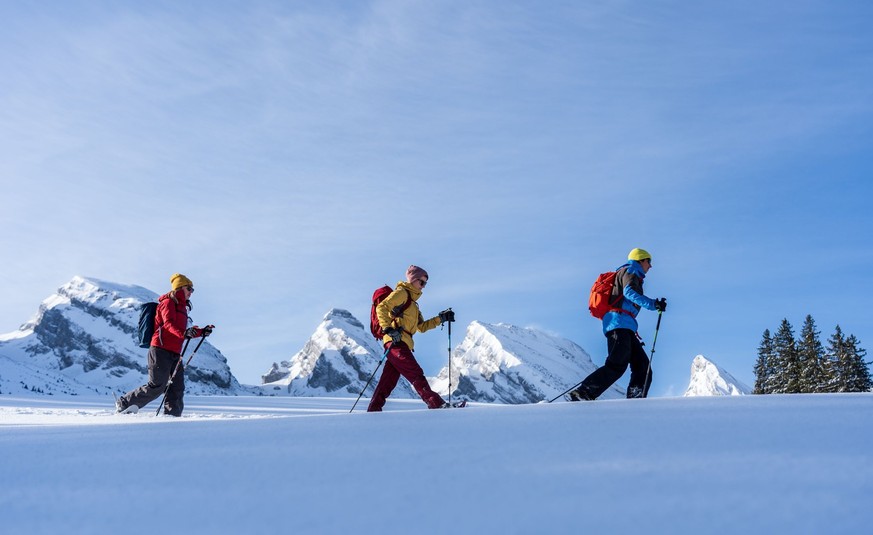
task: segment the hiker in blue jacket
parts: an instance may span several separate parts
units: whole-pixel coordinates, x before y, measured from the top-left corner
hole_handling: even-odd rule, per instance
[[[656,300],[643,295],[643,281],[647,273],[652,266],[650,253],[642,249],[636,247],[628,254],[628,262],[617,270],[610,303],[615,306],[602,317],[603,334],[607,337],[608,353],[604,366],[600,367],[583,380],[580,386],[568,394],[570,401],[595,400],[622,376],[630,365],[631,375],[627,390],[627,398],[646,398],[652,378],[648,357],[637,334],[638,326],[636,318],[641,308],[662,312],[666,310],[666,298],[661,298]]]

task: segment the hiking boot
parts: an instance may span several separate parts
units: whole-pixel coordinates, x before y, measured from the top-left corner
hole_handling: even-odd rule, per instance
[[[644,389],[639,387],[629,387],[627,391],[627,399],[637,399],[644,398],[645,394]]]
[[[128,405],[124,403],[123,399],[116,399],[116,413],[121,414],[136,414],[140,408],[134,404]]]
[[[593,399],[584,391],[580,389],[574,389],[567,394],[567,401],[573,402],[582,401],[592,401]]]

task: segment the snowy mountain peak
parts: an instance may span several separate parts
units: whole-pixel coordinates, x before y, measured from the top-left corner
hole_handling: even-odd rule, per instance
[[[360,394],[382,354],[382,348],[365,326],[347,310],[334,308],[327,313],[303,348],[288,360],[272,364],[271,368],[262,376],[262,388],[273,391],[285,392],[297,396],[311,396]],[[392,396],[397,397],[413,397],[413,392],[408,383],[401,381]],[[377,381],[372,381],[366,392],[372,393]]]
[[[153,300],[157,298],[157,294],[145,288],[134,285],[125,285],[102,280],[90,277],[74,276],[70,281],[59,289],[57,293],[93,302],[108,298],[125,299]]]
[[[35,316],[21,326],[19,331],[0,336],[0,341],[4,341],[25,336],[31,333],[36,326],[40,324],[45,313],[60,306],[75,306],[94,314],[101,310],[108,310],[125,315],[138,315],[138,307],[142,302],[157,300],[157,294],[139,286],[123,285],[77,275],[42,302]]]
[[[746,395],[751,393],[751,389],[743,383],[736,379],[729,373],[702,355],[697,355],[693,360],[691,367],[691,375],[689,385],[683,396],[713,396]]]
[[[323,323],[336,323],[337,325],[341,325],[345,324],[355,329],[359,329],[364,330],[364,325],[350,312],[344,309],[332,308],[323,318]]]
[[[474,367],[486,380],[490,380],[492,375],[502,368],[510,368],[519,366],[522,362],[517,355],[511,352],[515,348],[512,340],[536,339],[538,332],[502,323],[487,325],[474,320],[468,327],[466,335],[458,349],[462,354],[459,364],[465,367]],[[474,347],[478,347],[478,351],[470,351]]]
[[[475,401],[498,402],[513,404],[538,402],[544,399],[550,399],[581,380],[596,368],[588,354],[576,344],[568,340],[548,334],[536,329],[520,327],[503,323],[491,324],[474,321],[468,326],[464,340],[452,351],[451,362],[452,394]],[[431,383],[435,390],[442,395],[448,395],[449,385],[449,371],[447,366]],[[622,391],[616,386],[604,393],[604,398],[622,397]]]
[[[158,299],[157,294],[143,287],[119,284],[88,277],[76,276],[42,302],[35,316],[15,332],[0,336],[0,374],[4,391],[26,391],[51,394],[56,393],[80,394],[90,390],[103,393],[127,391],[148,381],[146,350],[139,348],[134,339],[141,303]],[[216,394],[236,393],[241,387],[230,371],[225,357],[207,341],[186,370],[186,390],[193,393]]]

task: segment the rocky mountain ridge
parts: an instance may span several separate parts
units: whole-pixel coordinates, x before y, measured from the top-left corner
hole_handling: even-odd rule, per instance
[[[146,350],[139,348],[134,337],[142,303],[158,300],[158,294],[139,286],[119,284],[86,277],[77,276],[43,301],[34,317],[14,332],[0,336],[0,393],[82,394],[89,392],[106,393],[127,391],[148,381]],[[244,390],[230,371],[226,358],[207,340],[201,347],[185,373],[187,392],[198,394],[238,394]]]
[[[475,321],[468,326],[464,340],[452,351],[452,396],[478,402],[516,404],[537,402],[554,397],[581,380],[596,367],[583,349],[572,342],[532,329],[503,324],[488,324]],[[346,310],[331,309],[304,347],[288,360],[273,364],[262,377],[265,394],[271,391],[303,396],[336,395],[358,395],[381,358],[384,351],[365,326]],[[447,366],[435,377],[428,378],[432,388],[444,397],[449,395],[449,367]],[[418,398],[407,381],[401,379],[392,397]],[[603,399],[623,397],[623,387],[615,386],[604,394]],[[364,396],[372,394],[381,372],[376,373]]]

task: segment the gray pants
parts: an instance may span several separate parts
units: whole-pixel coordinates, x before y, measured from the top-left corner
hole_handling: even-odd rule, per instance
[[[162,395],[167,389],[167,395],[164,404],[164,413],[173,416],[181,416],[183,408],[184,382],[184,371],[180,361],[180,355],[152,345],[148,352],[148,369],[149,381],[144,385],[127,393],[120,398],[124,407],[135,405],[141,408]],[[167,385],[174,369],[176,373],[168,391]]]

